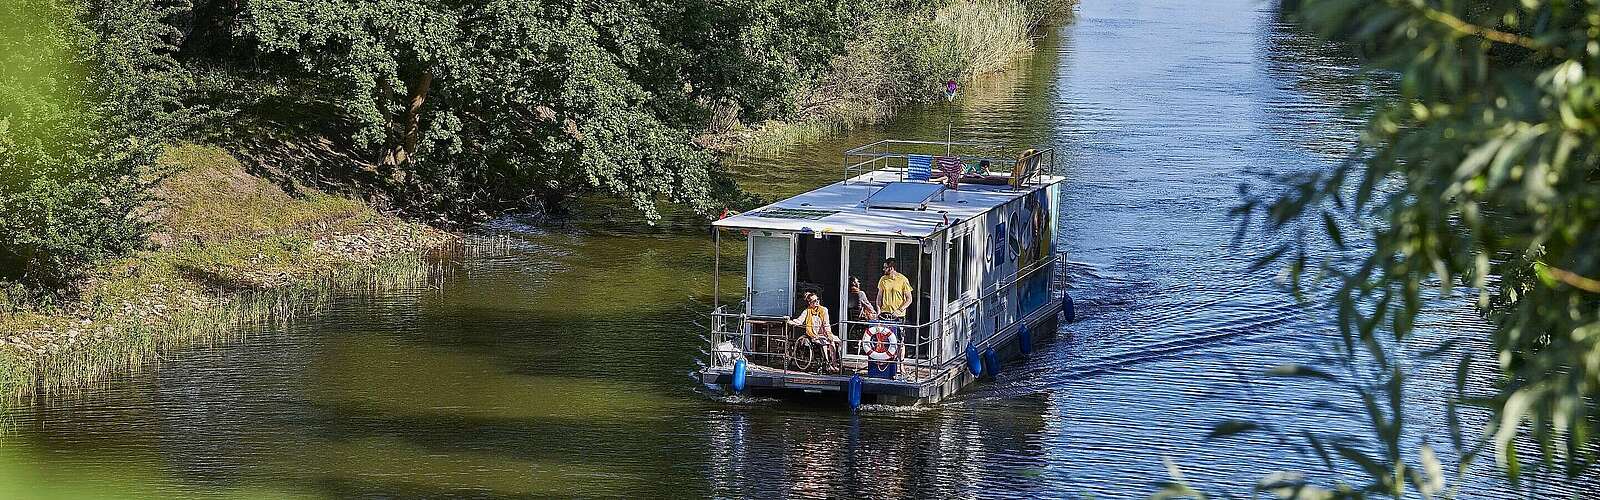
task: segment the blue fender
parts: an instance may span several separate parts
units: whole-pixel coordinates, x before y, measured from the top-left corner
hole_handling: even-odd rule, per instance
[[[1062,298],[1063,312],[1066,323],[1071,323],[1075,321],[1075,310],[1074,303],[1070,295],[1063,294]]]
[[[1024,355],[1030,354],[1033,346],[1032,343],[1031,333],[1025,324],[1020,327],[1018,335],[1018,344],[1020,352]]]
[[[731,386],[735,392],[742,392],[746,385],[746,379],[747,369],[746,360],[740,359],[735,362],[733,370]]]
[[[1001,366],[998,354],[995,349],[991,347],[984,352],[984,364],[988,367],[987,372],[991,377],[998,376]]]
[[[969,345],[966,350],[967,366],[973,377],[981,377],[983,372],[983,364],[978,351],[974,346]]]
[[[858,409],[861,403],[862,397],[862,380],[860,374],[854,374],[849,380],[847,388],[847,397],[849,405],[852,411]]]

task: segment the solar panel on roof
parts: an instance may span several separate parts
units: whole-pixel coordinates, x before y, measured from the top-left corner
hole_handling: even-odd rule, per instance
[[[866,205],[871,208],[919,209],[923,207],[928,201],[942,192],[945,188],[943,184],[924,182],[890,182],[867,198]]]
[[[778,219],[789,219],[818,220],[837,213],[839,211],[831,210],[801,209],[787,208],[771,208],[750,214],[756,217]]]

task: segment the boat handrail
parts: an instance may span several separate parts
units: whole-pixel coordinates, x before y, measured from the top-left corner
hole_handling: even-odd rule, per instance
[[[919,353],[921,357],[903,356],[896,362],[915,369],[898,371],[894,380],[913,383],[942,376],[962,363],[963,357],[942,351],[948,336],[953,335],[944,324],[953,321],[963,321],[966,316],[982,317],[991,297],[1009,290],[1062,259],[1058,251],[1048,258],[1033,263],[996,282],[980,294],[949,305],[939,316],[918,324],[890,323],[899,329],[899,345],[902,352]],[[779,372],[784,379],[795,376],[816,377],[817,373],[792,370],[788,343],[800,334],[793,333],[792,315],[763,315],[726,311],[726,305],[715,309],[712,314],[715,319],[711,339],[714,352],[719,343],[737,337],[738,355],[767,359],[778,364],[766,368]],[[868,327],[886,323],[881,320],[857,320],[842,317],[833,324],[835,336],[840,340],[839,355],[849,355],[851,344],[859,344],[859,339],[851,338],[851,325]],[[974,332],[967,332],[969,345],[980,350],[990,347],[1003,333],[1031,320],[1045,308],[1030,312],[980,339],[970,339]],[[758,330],[751,326],[761,323],[780,325],[775,334],[771,329]],[[737,326],[730,330],[729,319]],[[776,352],[770,348],[774,345],[780,346]]]
[[[896,139],[885,139],[852,148],[843,152],[844,183],[849,183],[852,178],[861,173],[883,170],[898,172],[898,180],[905,180],[905,167],[888,164],[890,159],[904,159],[913,155],[926,155],[929,153],[912,151],[912,147],[946,146],[946,155],[952,154],[951,149],[955,147],[989,149],[993,151],[1003,151],[1008,148],[1000,144],[968,142],[937,141]],[[1041,158],[1040,167],[1029,176],[1027,183],[1041,182],[1044,175],[1055,175],[1056,154],[1053,147],[1033,148],[1034,154],[1021,157],[996,156],[988,153],[966,154],[955,154],[965,160],[988,161],[993,169],[1004,171],[1018,163],[1048,155],[1048,162]],[[904,146],[895,149],[889,146]]]
[[[924,146],[954,146],[973,147],[996,146],[991,144],[971,142],[936,141],[887,138],[852,148],[843,152],[847,156],[856,156],[864,154],[863,152],[869,149],[888,144],[898,144]]]

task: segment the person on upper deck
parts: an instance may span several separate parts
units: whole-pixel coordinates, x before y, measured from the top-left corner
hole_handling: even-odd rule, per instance
[[[888,258],[883,261],[883,274],[878,283],[878,303],[877,307],[881,319],[892,320],[903,320],[913,300],[913,289],[907,278],[896,270],[896,259]]]
[[[831,367],[835,366],[836,347],[839,339],[833,334],[829,312],[827,308],[820,304],[820,300],[816,294],[808,291],[803,294],[807,307],[799,316],[787,322],[792,326],[803,327],[803,333],[814,342],[821,344],[826,366]]]

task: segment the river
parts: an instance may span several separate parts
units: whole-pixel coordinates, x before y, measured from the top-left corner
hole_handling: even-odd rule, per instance
[[[1354,395],[1315,382],[1265,377],[1262,372],[1281,363],[1313,361],[1337,335],[1330,310],[1298,303],[1276,284],[1276,269],[1248,270],[1274,237],[1257,233],[1232,246],[1238,222],[1227,215],[1241,182],[1259,182],[1258,174],[1323,168],[1348,154],[1360,125],[1342,109],[1371,92],[1344,58],[1278,22],[1269,1],[1118,1],[1086,0],[1075,20],[1049,33],[1015,70],[968,87],[955,102],[910,109],[889,123],[764,157],[740,159],[735,168],[743,185],[765,196],[792,195],[837,179],[842,149],[883,137],[940,138],[949,119],[958,138],[1054,146],[1066,172],[1060,236],[1081,318],[1031,357],[949,402],[922,408],[867,407],[853,416],[839,400],[799,402],[709,394],[689,377],[702,353],[711,261],[708,235],[677,219],[655,227],[611,224],[602,209],[565,221],[501,219],[476,236],[498,248],[448,263],[442,276],[426,286],[339,298],[315,315],[242,332],[243,341],[186,350],[147,370],[13,411],[10,434],[0,437],[0,496],[11,498],[252,498],[620,496],[635,497],[1145,497],[1168,478],[1168,459],[1197,487],[1244,496],[1265,473],[1294,470],[1326,480],[1357,477],[1347,465],[1331,471],[1302,445],[1300,429],[1366,437]],[[1450,385],[1448,363],[1418,359],[1408,390],[1411,439],[1447,443],[1441,401]],[[1461,478],[1470,497],[1574,497],[1581,491],[1542,481],[1511,489],[1486,458]],[[1431,311],[1411,347],[1419,350],[1487,327],[1460,304]],[[1227,418],[1273,422],[1278,430],[1207,441],[1212,425]]]

